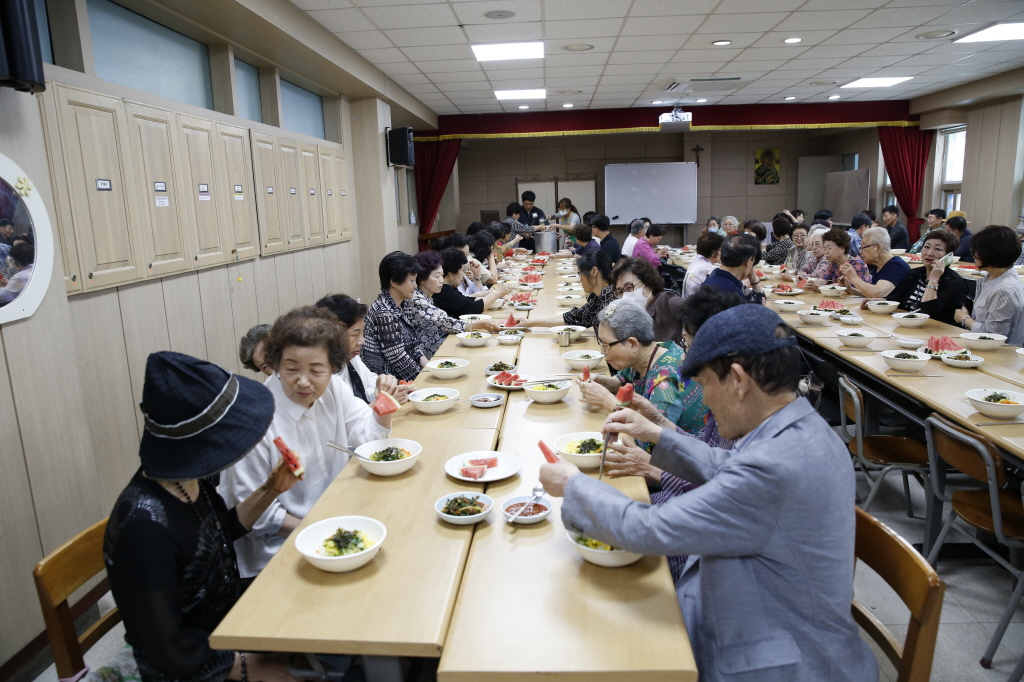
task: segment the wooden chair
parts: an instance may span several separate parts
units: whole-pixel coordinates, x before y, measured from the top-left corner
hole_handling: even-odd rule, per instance
[[[946,537],[952,529],[976,545],[1014,577],[1016,585],[999,623],[980,662],[985,669],[991,667],[991,660],[1024,593],[1024,571],[1014,566],[977,537],[973,531],[979,529],[995,536],[998,542],[1012,549],[1024,549],[1024,490],[1007,489],[1005,472],[999,449],[985,437],[962,428],[937,414],[931,414],[925,425],[934,494],[951,508],[928,557],[928,562],[934,566]],[[946,490],[937,477],[940,459],[963,474],[983,484],[981,488]]]
[[[882,623],[866,608],[856,601],[852,603],[853,618],[879,646],[898,671],[897,682],[927,682],[930,676],[945,587],[934,570],[908,542],[859,507],[856,511],[856,531],[855,556],[879,574],[898,595],[910,611],[911,615],[906,637],[902,645]]]
[[[81,676],[87,671],[83,654],[122,619],[116,607],[105,614],[81,635],[77,635],[68,600],[72,594],[92,578],[105,569],[102,550],[107,518],[83,531],[41,560],[36,566],[33,573],[48,635],[56,665],[57,676],[62,680]],[[90,591],[76,606],[89,599],[94,603],[110,590],[105,577],[102,582]]]
[[[871,486],[869,494],[861,508],[868,511],[885,477],[892,471],[901,471],[908,517],[914,518],[910,495],[909,474],[915,474],[927,487],[928,471],[928,452],[926,444],[916,439],[898,436],[876,435],[864,436],[865,404],[862,392],[855,382],[841,374],[838,381],[840,399],[842,406],[840,417],[843,435],[848,434],[848,419],[853,421],[854,435],[848,442],[848,447]]]

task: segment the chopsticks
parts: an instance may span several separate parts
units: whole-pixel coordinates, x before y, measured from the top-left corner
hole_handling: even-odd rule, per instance
[[[945,375],[934,375],[912,374],[886,374],[883,376],[894,378],[940,378]]]
[[[517,385],[521,387],[539,385],[549,383],[560,383],[566,379],[536,379],[538,380],[533,380]]]
[[[996,422],[975,423],[974,426],[993,426],[998,425],[1019,424],[1024,425],[1024,421],[1014,420],[1004,420],[1006,421]]]

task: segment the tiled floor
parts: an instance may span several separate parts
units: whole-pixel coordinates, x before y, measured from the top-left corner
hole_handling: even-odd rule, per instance
[[[1012,590],[1012,580],[1007,572],[989,562],[947,561],[939,563],[938,574],[947,584],[931,680],[935,682],[998,682],[1005,681],[1024,652],[1024,607],[1019,607],[989,669],[982,668],[978,662],[999,619]],[[855,579],[855,597],[868,608],[902,641],[910,615],[893,591],[871,570],[859,563]],[[887,479],[872,506],[871,513],[911,542],[921,542],[923,519],[910,519],[905,515],[901,478],[893,473]],[[86,656],[87,663],[94,668],[113,656],[123,644],[123,625],[119,625],[102,639]],[[923,516],[924,496],[920,486],[912,481],[911,488],[916,516]],[[896,672],[876,649],[876,654],[882,662],[880,682],[896,682]],[[57,682],[56,670],[51,665],[34,682]],[[869,487],[862,481],[859,488],[862,498],[866,497]]]

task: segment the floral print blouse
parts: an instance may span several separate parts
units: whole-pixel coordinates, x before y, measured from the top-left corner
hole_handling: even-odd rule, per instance
[[[449,334],[456,334],[466,331],[467,322],[453,318],[435,305],[430,298],[417,289],[412,300],[404,301],[401,307],[402,312],[413,328],[420,342],[425,356],[429,359],[435,354]]]

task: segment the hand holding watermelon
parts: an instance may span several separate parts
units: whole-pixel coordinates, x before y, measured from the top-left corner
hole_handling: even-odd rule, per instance
[[[304,476],[305,470],[301,463],[301,459],[297,453],[289,448],[281,437],[277,437],[272,441],[280,454],[284,463],[294,476],[294,477],[300,479]],[[280,464],[274,469],[280,468]]]

